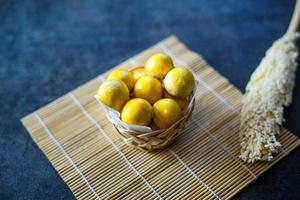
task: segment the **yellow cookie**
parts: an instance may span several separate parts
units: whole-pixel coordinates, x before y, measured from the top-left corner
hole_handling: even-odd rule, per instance
[[[141,78],[147,75],[148,73],[144,67],[137,67],[135,68],[129,71],[131,71],[133,75],[133,76],[136,81]]]
[[[168,91],[164,91],[164,98],[170,98],[175,100],[183,111],[186,107],[188,103],[188,102],[187,98],[180,98],[172,96],[168,93],[166,92]]]
[[[146,100],[151,104],[152,104],[161,98],[162,98],[163,94],[162,86],[160,81],[155,78],[151,76],[144,76],[137,81],[134,88],[135,97],[142,98]]]
[[[128,88],[125,83],[119,80],[113,79],[109,80],[106,80],[99,88],[97,92],[97,95],[100,101],[104,104],[120,112],[122,109],[125,103],[128,101],[129,97],[129,92]]]
[[[160,79],[163,79],[166,75],[173,67],[173,62],[170,56],[160,53],[158,53],[153,55],[146,61],[145,68],[151,75],[156,77]]]
[[[153,106],[154,114],[154,122],[159,128],[164,129],[168,128],[174,124],[176,122],[182,117],[182,113],[180,108],[178,104],[177,104],[175,100],[168,98],[164,98],[166,99],[161,99],[156,102]]]
[[[146,101],[146,100],[139,98],[135,98],[130,100],[125,104],[125,105],[122,111],[121,116],[122,121],[123,121],[129,125],[139,125],[148,126],[152,122],[153,114],[153,109],[149,102]]]
[[[193,90],[195,84],[195,80],[193,74],[187,69],[183,67],[177,67],[173,69],[166,75],[166,76],[164,80],[164,86],[167,92],[171,95],[177,97],[184,98],[191,94],[191,93]]]
[[[131,92],[132,88],[133,89],[135,82],[135,80],[132,74],[132,73],[127,70],[122,69],[119,69],[112,71],[108,77],[107,80],[115,79],[123,81],[127,86]]]

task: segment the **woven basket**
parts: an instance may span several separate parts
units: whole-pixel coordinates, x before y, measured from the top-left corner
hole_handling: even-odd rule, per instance
[[[187,107],[183,111],[183,117],[181,118],[170,127],[166,129],[151,130],[150,127],[145,127],[141,128],[140,126],[129,126],[120,120],[120,113],[117,112],[106,106],[98,100],[97,95],[95,97],[98,102],[105,111],[108,119],[113,125],[124,141],[127,145],[143,150],[151,151],[152,150],[161,149],[172,143],[182,132],[191,116],[194,109],[196,88],[197,88],[199,82],[200,81],[196,80],[194,89],[192,93],[188,98],[188,103]],[[132,70],[136,68],[132,68]]]
[[[119,132],[123,139],[125,143],[129,145],[143,150],[147,150],[149,151],[157,149],[161,149],[172,143],[183,131],[186,125],[192,114],[194,107],[195,102],[195,98],[190,98],[190,102],[191,101],[186,109],[184,116],[175,123],[172,126],[167,129],[161,129],[144,133],[145,132],[134,131],[122,128],[117,125],[118,124],[113,123],[114,126],[118,132]]]
[[[96,95],[95,98],[105,111],[108,119],[113,125],[124,141],[128,145],[140,149],[149,151],[157,149],[161,149],[172,143],[183,131],[184,128],[191,116],[194,108],[195,100],[194,92],[188,97],[188,105],[185,109],[183,113],[183,117],[167,129],[162,129],[151,131],[144,132],[135,130],[131,130],[128,128],[124,128],[124,123],[119,119],[118,121],[112,120],[111,115],[108,110],[111,110],[101,103]]]

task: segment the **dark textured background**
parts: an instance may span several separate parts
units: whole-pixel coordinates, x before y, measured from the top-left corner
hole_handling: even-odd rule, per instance
[[[294,1],[281,0],[239,1],[176,0],[161,1],[155,0],[141,1],[105,0],[107,1],[77,0],[54,1],[50,0],[22,0],[10,1],[0,0],[0,163],[0,199],[74,199],[73,195],[46,158],[26,132],[19,120],[24,116],[52,101],[129,57],[152,45],[171,34],[175,34],[193,50],[202,54],[207,60],[212,65],[242,91],[248,81],[249,77],[272,42],[285,32],[293,9]],[[299,199],[300,179],[300,153],[299,148],[289,156],[239,194],[235,199]],[[286,111],[287,122],[285,126],[300,137],[300,73],[298,69],[293,103]]]

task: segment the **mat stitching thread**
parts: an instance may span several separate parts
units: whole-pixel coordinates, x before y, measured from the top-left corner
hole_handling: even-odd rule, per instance
[[[185,167],[192,176],[196,179],[211,193],[217,198],[215,199],[221,200],[221,199],[218,194],[211,189],[206,183],[199,178],[197,174],[195,174],[187,164],[173,151],[169,149],[168,151]]]
[[[227,147],[222,144],[222,143],[218,141],[216,137],[211,134],[207,129],[199,124],[194,118],[194,117],[191,118],[192,122],[193,122],[201,129],[208,134],[209,137],[216,143],[221,146],[223,150],[227,152],[233,159],[237,161],[239,165],[240,165],[245,169],[256,179],[258,178],[252,171],[240,162],[239,161],[227,148]]]
[[[196,180],[200,182],[200,184],[204,186],[204,187],[208,189],[208,191],[212,193],[216,198],[216,199],[221,200],[221,199],[218,194],[211,189],[205,182],[201,180],[195,172],[180,158],[175,152],[170,149],[167,150],[176,158],[174,159],[177,159],[183,166]],[[137,66],[139,64],[132,58],[130,58],[129,61],[133,66]]]
[[[236,108],[235,108],[223,97],[216,91],[211,87],[204,81],[194,72],[198,81],[202,83],[204,87],[205,87],[210,91],[219,99],[228,107],[232,109],[234,111],[238,113]],[[249,172],[251,176],[253,176],[256,180],[257,178],[257,176],[246,166],[237,159],[229,150],[216,139],[213,139],[214,137],[206,128],[206,131],[205,131],[215,142],[222,147],[225,152],[230,153],[228,154],[234,158],[234,160],[235,160]],[[159,48],[160,48],[166,53],[173,57],[177,62],[193,71],[187,63],[179,59],[169,48],[165,46],[165,44],[161,42],[161,43],[158,44]],[[201,128],[201,126],[193,120],[197,125]]]
[[[77,96],[73,95],[70,91],[69,95],[70,97],[82,111],[86,116],[86,117],[90,119],[103,134],[105,138],[109,141],[114,148],[119,154],[122,158],[127,164],[136,174],[138,176],[143,180],[147,187],[148,186],[154,194],[162,200],[163,199],[155,190],[151,185],[143,176],[140,172],[139,172],[127,158],[124,154],[116,145],[101,126],[100,125],[86,110],[80,102],[76,97]]]
[[[35,112],[34,115],[39,122],[41,124],[47,135],[54,143],[63,153],[64,156],[69,162],[81,177],[84,181],[85,183],[88,187],[91,192],[95,195],[98,200],[101,200],[100,196],[97,193],[90,184],[86,177],[83,174],[72,159],[64,149],[64,148],[56,139],[46,125],[38,114],[39,113]]]
[[[220,146],[222,147],[224,151],[228,153],[230,157],[231,157],[235,160],[236,160],[239,165],[241,166],[247,171],[256,179],[258,178],[251,170],[240,162],[239,163],[238,158],[235,157],[222,143],[218,141],[216,137],[211,134],[208,130],[200,125],[193,119],[191,120],[201,129],[208,134],[208,136]]]

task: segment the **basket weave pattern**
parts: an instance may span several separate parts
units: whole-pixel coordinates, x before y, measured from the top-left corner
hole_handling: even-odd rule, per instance
[[[161,149],[172,143],[182,132],[191,116],[193,111],[195,102],[195,98],[190,97],[188,106],[185,111],[183,117],[180,119],[170,127],[167,129],[161,129],[145,133],[143,132],[136,131],[125,129],[113,123],[113,124],[115,128],[119,133],[122,137],[125,143],[130,146],[135,147],[142,150],[147,150],[149,151],[157,149]],[[194,95],[193,93],[192,96]]]

